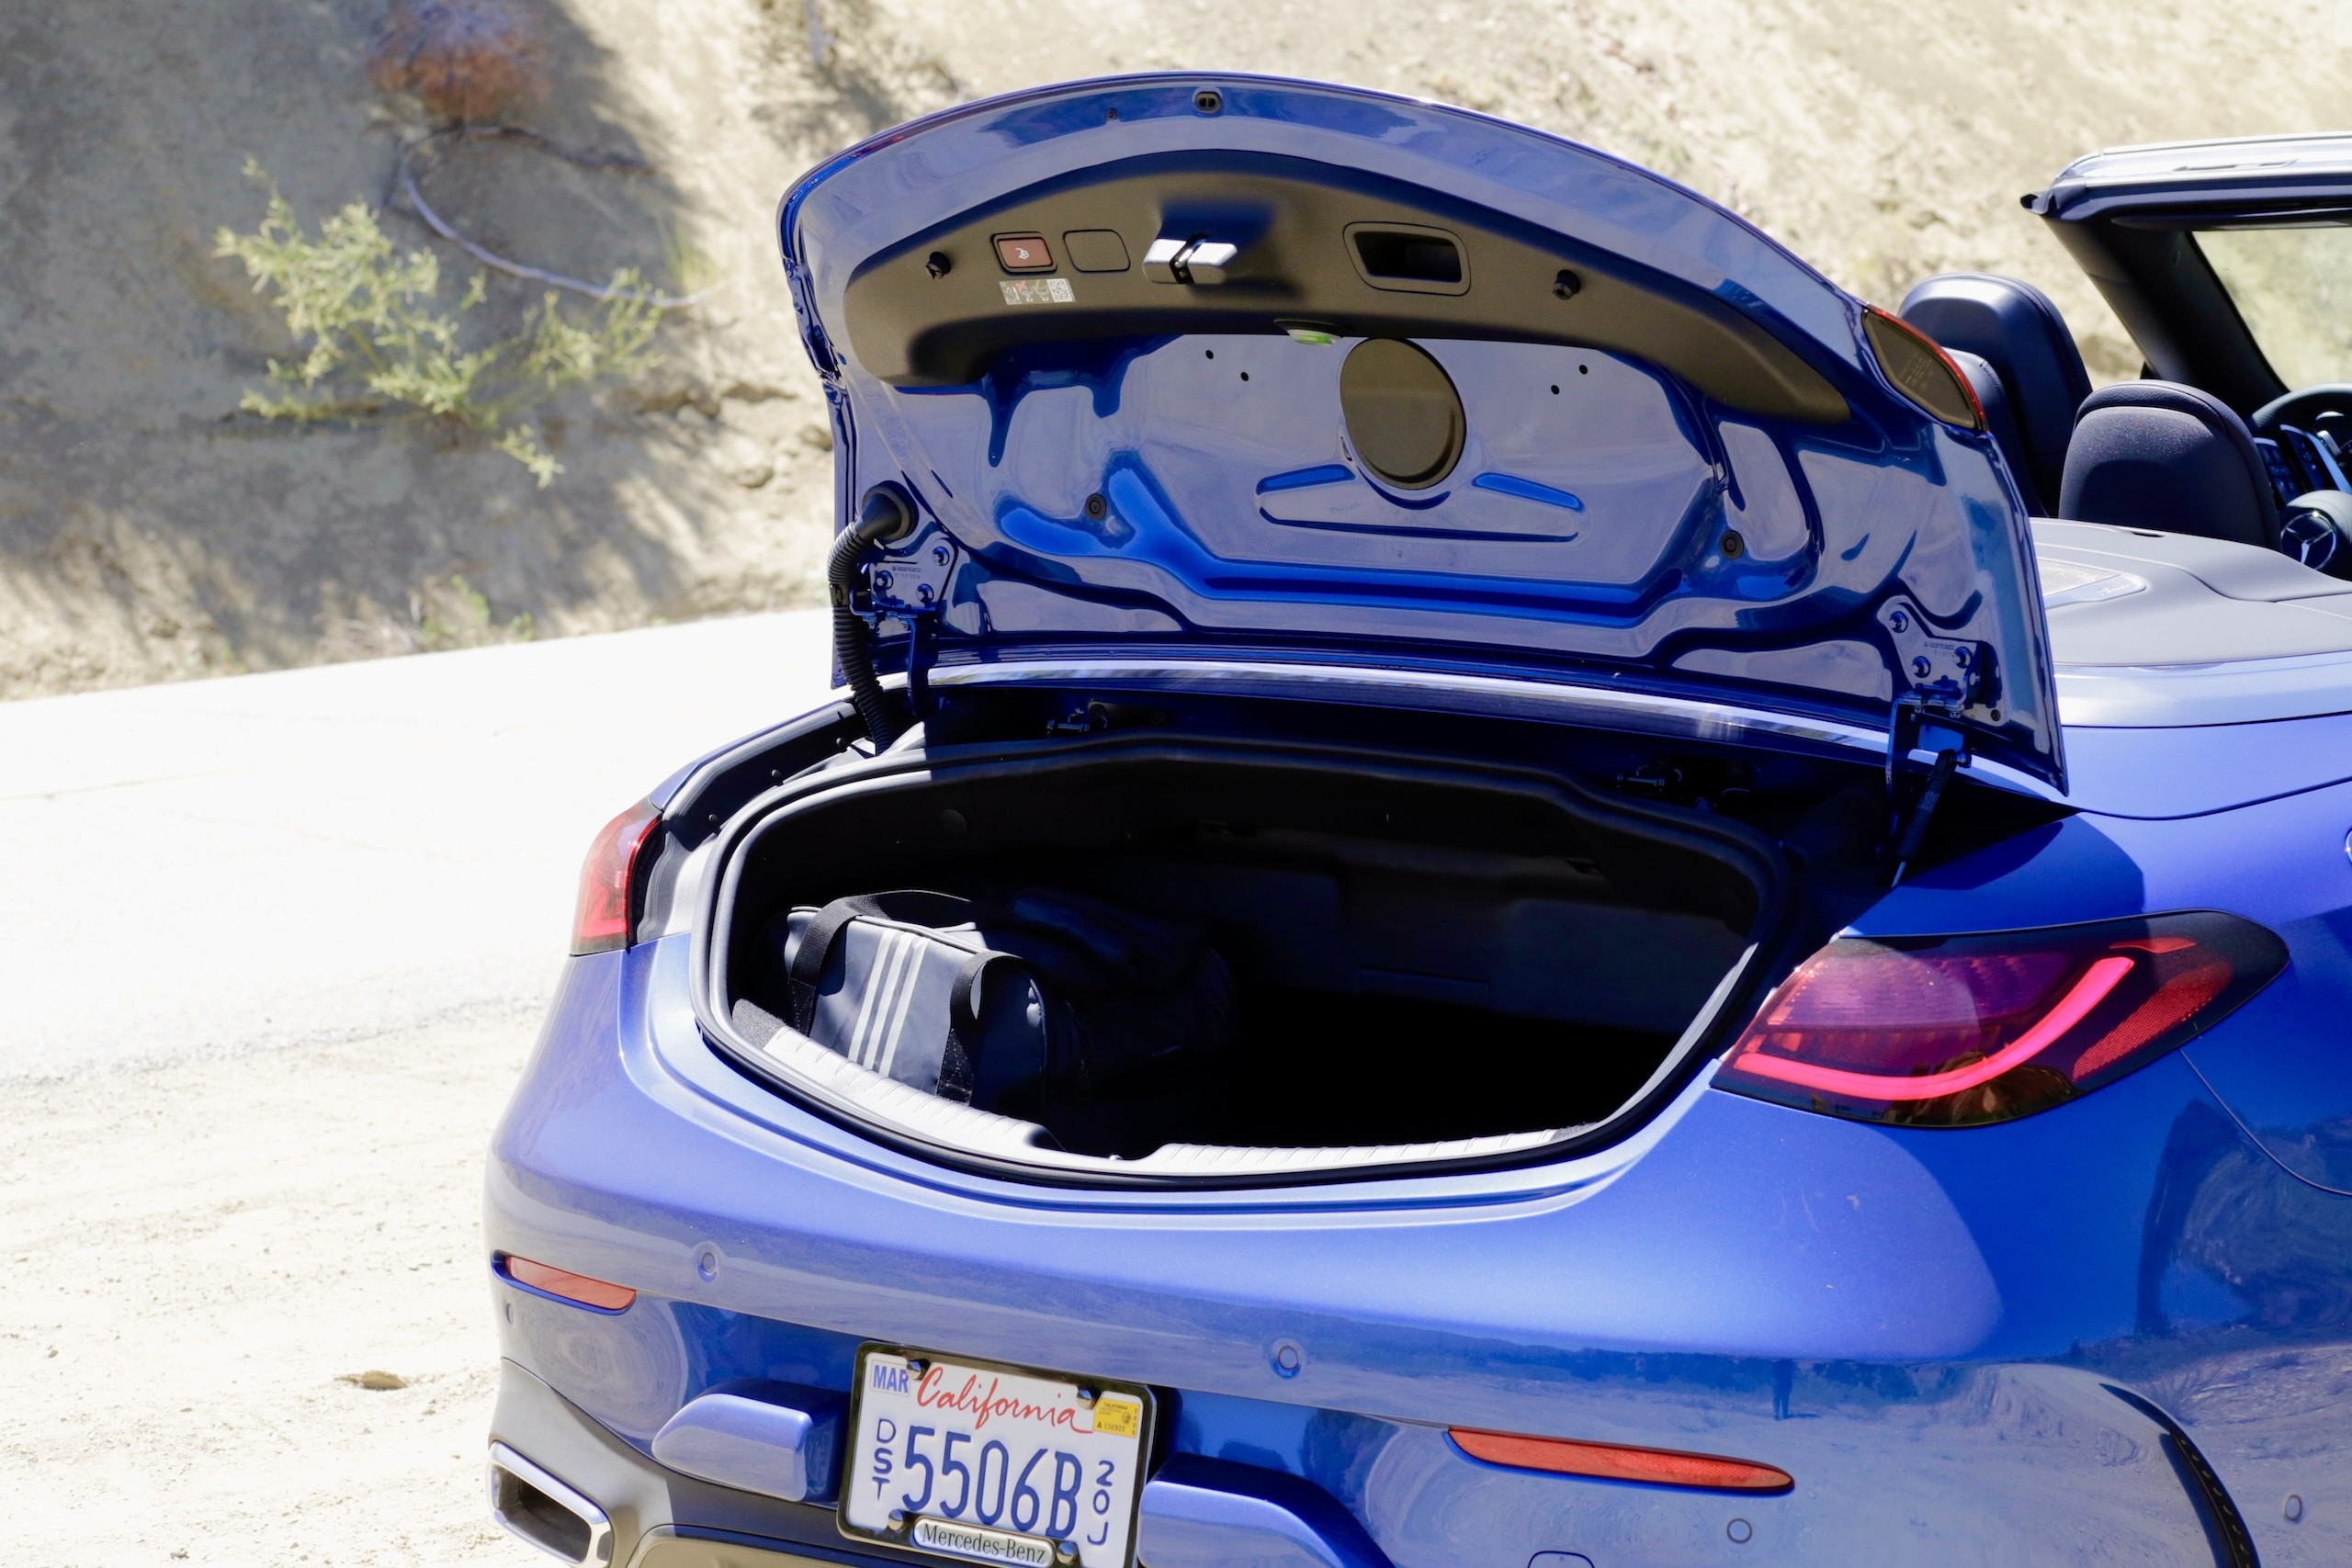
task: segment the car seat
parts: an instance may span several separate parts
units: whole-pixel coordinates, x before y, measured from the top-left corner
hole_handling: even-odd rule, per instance
[[[2275,548],[2278,518],[2274,490],[2247,425],[2235,412],[2199,388],[2143,379],[2102,388],[2084,402],[2065,459],[2057,515],[2076,521],[2122,525]]]
[[[2015,474],[2030,512],[2049,516],[2059,494],[2067,448],[2079,406],[2090,392],[2089,378],[2073,335],[2054,304],[2038,289],[2019,280],[1979,272],[1933,276],[1913,288],[1903,302],[1898,314],[1946,349],[1974,354],[1989,364],[2006,389],[2026,461]]]
[[[1944,353],[1961,371],[1975,395],[1984,417],[1985,426],[2032,513],[2045,510],[2034,502],[2035,486],[2015,413],[2005,386],[1990,363],[1981,356],[1965,351],[1947,348]]]

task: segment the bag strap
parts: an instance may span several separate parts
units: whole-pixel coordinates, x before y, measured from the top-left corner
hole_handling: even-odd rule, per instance
[[[978,1004],[982,976],[990,964],[1012,956],[985,949],[968,957],[958,970],[952,986],[949,1002],[947,1034],[943,1050],[940,1080],[941,1091],[946,1098],[969,1102],[977,1079]]]
[[[856,919],[895,919],[905,923],[937,926],[959,923],[971,919],[974,907],[968,899],[919,889],[854,896],[836,899],[818,910],[804,931],[788,972],[793,1029],[806,1036],[812,1032],[820,984],[841,931]]]

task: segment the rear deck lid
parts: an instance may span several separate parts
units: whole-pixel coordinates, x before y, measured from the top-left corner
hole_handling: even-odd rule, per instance
[[[2064,786],[2050,661],[2022,510],[1970,398],[1944,360],[1737,218],[1680,186],[1587,148],[1471,113],[1355,90],[1261,79],[1152,76],[1080,83],[959,107],[887,133],[810,172],[786,198],[782,245],[808,347],[834,399],[843,513],[874,483],[903,483],[925,523],[873,572],[873,608],[886,633],[922,626],[926,659],[1005,661],[1085,653],[1382,664],[1593,685],[1885,728],[1904,712],[1963,733],[1975,752]]]

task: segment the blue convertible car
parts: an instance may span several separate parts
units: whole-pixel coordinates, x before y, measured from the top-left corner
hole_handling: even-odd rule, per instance
[[[1078,1568],[1625,1568],[1718,1563],[2344,1563],[2352,1543],[2352,583],[2338,580],[2352,397],[2328,351],[2352,303],[2324,291],[2352,220],[2352,142],[2163,150],[2088,160],[2035,198],[2141,339],[2152,377],[2092,394],[2067,330],[2033,288],[1975,274],[1930,280],[1894,315],[1870,309],[1720,207],[1604,154],[1467,112],[1300,82],[1152,76],[1080,83],[962,107],[877,137],[807,175],[781,209],[784,268],[835,420],[841,532],[829,566],[842,699],[688,766],[609,827],[589,857],[569,971],[491,1157],[486,1232],[505,1363],[490,1450],[492,1503],[507,1527],[567,1562],[656,1567],[975,1562]]]

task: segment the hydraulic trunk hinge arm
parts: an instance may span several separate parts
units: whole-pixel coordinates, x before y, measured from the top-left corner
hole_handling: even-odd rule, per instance
[[[1962,723],[1967,710],[1988,700],[1994,678],[1991,650],[1985,644],[1933,637],[1916,606],[1899,599],[1882,607],[1878,619],[1893,641],[1902,669],[1889,718],[1885,779],[1890,815],[1888,855],[1892,864],[1890,886],[1898,886],[1921,849],[1935,812],[1957,771],[1972,761]],[[1916,794],[1905,791],[1903,776],[1918,749],[1935,754]]]
[[[930,717],[931,700],[926,673],[935,656],[938,621],[945,604],[957,551],[944,531],[935,527],[919,531],[888,555],[873,562],[866,575],[867,604],[878,632],[885,621],[896,621],[904,630],[909,705],[917,721]]]
[[[1893,865],[1889,886],[1899,886],[1922,845],[1935,812],[1956,771],[1971,761],[1963,733],[1928,710],[1916,695],[1907,694],[1894,704],[1890,722],[1885,779],[1890,810],[1889,853]],[[1935,752],[1924,782],[1905,804],[1903,774],[1914,750],[1920,748]]]

